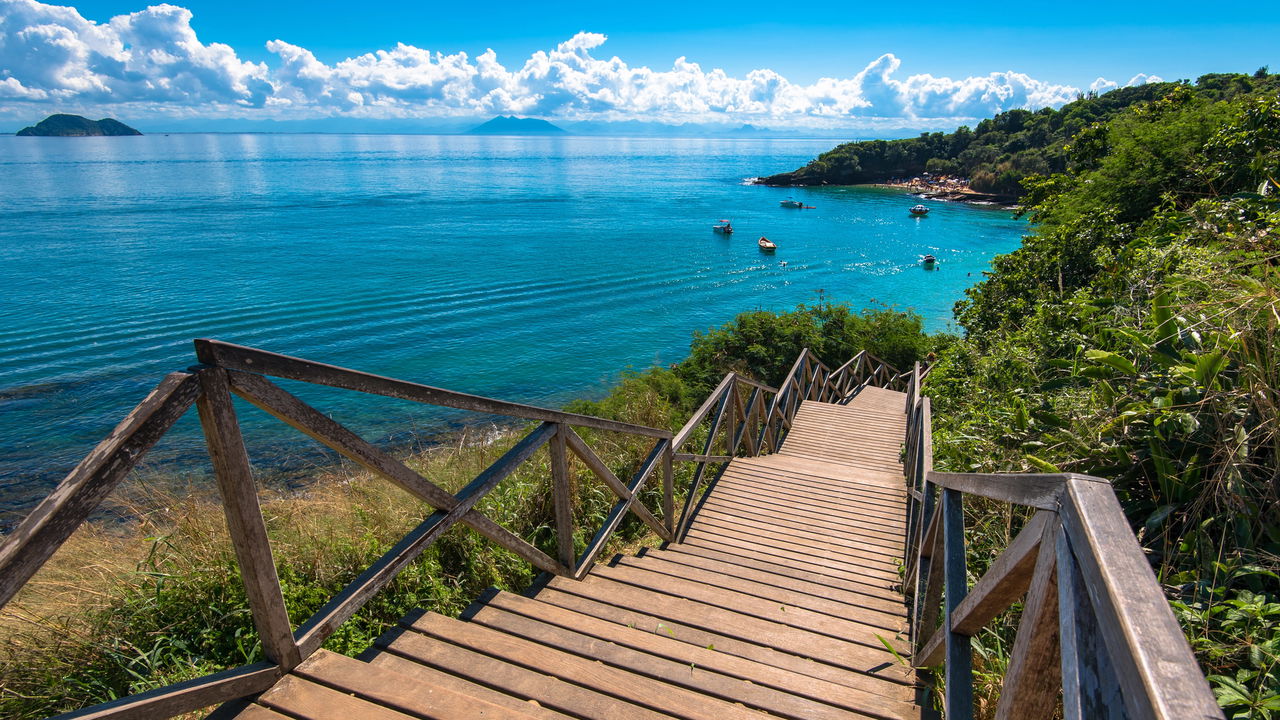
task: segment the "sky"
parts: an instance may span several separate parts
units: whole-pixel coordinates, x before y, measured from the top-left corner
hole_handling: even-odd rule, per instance
[[[1263,65],[1280,71],[1280,3],[988,3],[718,2],[494,2],[481,3],[186,0],[160,6],[126,0],[86,0],[72,5],[0,0],[0,122],[32,121],[54,111],[129,118],[288,120],[335,117],[370,121],[522,115],[563,121],[586,120],[752,124],[767,128],[948,128],[1015,107],[1057,107],[1085,92],[1162,79],[1191,79],[1208,72],[1251,72]]]

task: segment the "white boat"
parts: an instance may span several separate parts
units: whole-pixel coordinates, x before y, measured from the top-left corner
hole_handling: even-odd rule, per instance
[[[719,223],[713,226],[713,231],[722,234],[732,234],[734,230],[729,220],[720,220]]]
[[[804,208],[803,202],[790,199],[780,201],[781,207],[786,208],[793,208],[797,209]]]
[[[927,254],[922,257],[922,264],[925,269],[935,269],[937,262],[937,258],[931,254]]]
[[[772,252],[777,249],[777,245],[763,236],[758,239],[758,246],[762,252]]]
[[[910,213],[914,215],[921,216],[925,215],[929,212],[929,208],[921,204],[918,204],[910,208]]]

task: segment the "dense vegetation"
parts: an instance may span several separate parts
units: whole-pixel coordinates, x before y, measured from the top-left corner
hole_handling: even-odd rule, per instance
[[[1030,176],[1068,172],[1081,160],[1066,149],[1071,144],[1085,161],[1107,122],[1139,104],[1161,98],[1178,89],[1193,89],[1199,98],[1225,100],[1244,95],[1280,91],[1280,75],[1268,74],[1265,68],[1252,75],[1216,74],[1201,76],[1193,86],[1183,83],[1157,83],[1117,89],[1100,95],[1089,94],[1056,110],[1048,107],[1034,112],[1017,108],[981,121],[974,129],[964,126],[952,133],[925,133],[916,138],[856,142],[841,144],[796,170],[764,178],[760,182],[773,185],[841,185],[884,182],[894,178],[908,178],[926,173],[969,178],[972,190],[1016,198],[1023,194],[1022,180]]]
[[[993,271],[956,309],[968,336],[941,356],[927,388],[935,400],[938,464],[951,470],[1074,470],[1111,479],[1229,717],[1280,717],[1280,468],[1277,402],[1280,397],[1280,254],[1280,101],[1274,91],[1233,95],[1178,85],[1157,101],[1136,106],[1079,136],[1067,150],[1071,171],[1026,180],[1028,212],[1035,226],[1019,250],[996,260]]]

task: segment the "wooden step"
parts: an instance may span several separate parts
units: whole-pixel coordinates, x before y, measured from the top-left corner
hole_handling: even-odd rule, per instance
[[[825,572],[808,570],[795,565],[781,565],[755,555],[741,555],[696,544],[684,543],[667,547],[666,553],[687,558],[700,558],[732,567],[732,572],[744,577],[754,572],[777,579],[779,583],[792,580],[806,583],[811,586],[829,588],[832,593],[845,593],[878,599],[868,603],[866,607],[905,607],[901,594],[891,590],[878,588],[858,581],[853,581]]]
[[[370,660],[371,665],[388,667],[413,678],[415,665],[436,669],[515,697],[529,699],[541,705],[574,717],[587,718],[616,718],[630,720],[654,720],[668,716],[644,706],[564,680],[553,674],[531,669],[517,662],[511,662],[410,629],[400,628],[383,636],[376,644],[383,651]]]
[[[485,627],[477,623],[459,621],[432,613],[426,613],[414,620],[409,627],[416,632],[496,657],[538,672],[675,717],[697,720],[759,720],[760,714],[753,710],[673,685],[608,666],[598,660],[583,658],[567,652]]]
[[[885,630],[853,623],[826,623],[826,633],[797,626],[795,618],[805,613],[798,608],[792,609],[791,623],[785,616],[788,611],[784,605],[767,604],[763,601],[752,602],[754,613],[714,603],[702,602],[653,589],[630,585],[615,578],[594,572],[581,582],[557,578],[549,585],[570,592],[604,597],[612,604],[643,608],[681,624],[758,642],[792,653],[896,682],[911,683],[910,672],[896,664],[896,660],[880,641],[880,637],[900,646],[905,644]],[[850,632],[853,637],[835,636],[830,632]],[[820,623],[812,612],[805,617]]]
[[[799,720],[818,718],[833,720],[851,717],[849,710],[759,685],[752,681],[723,674],[706,665],[672,660],[659,654],[642,650],[557,625],[539,616],[530,617],[489,603],[475,612],[469,620],[505,633],[578,655],[633,674],[688,689],[704,696],[716,698],[774,715]],[[868,717],[859,712],[852,717]]]
[[[828,681],[846,687],[909,703],[914,694],[914,689],[898,681],[882,678],[838,665],[817,660],[806,654],[780,649],[735,627],[720,631],[682,622],[672,617],[680,613],[662,612],[652,607],[641,610],[628,606],[619,606],[602,598],[592,597],[589,589],[580,594],[549,585],[538,592],[537,600],[649,633],[667,637],[675,641],[733,655],[809,677]]]
[[[793,694],[856,713],[885,717],[913,717],[919,714],[914,705],[892,700],[884,696],[852,688],[724,651],[711,642],[704,646],[680,641],[664,633],[651,632],[629,625],[602,619],[590,614],[572,611],[544,601],[506,593],[498,593],[488,601],[488,607],[498,608],[575,632],[670,660],[680,664],[682,676],[688,668],[700,668],[778,691]]]

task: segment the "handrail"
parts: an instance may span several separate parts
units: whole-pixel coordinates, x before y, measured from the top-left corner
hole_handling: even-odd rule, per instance
[[[166,377],[0,544],[0,607],[7,603],[126,476],[146,452],[194,403],[198,410],[252,617],[268,661],[233,669],[85,709],[63,716],[106,718],[167,717],[259,693],[320,648],[325,640],[448,529],[462,523],[546,572],[578,578],[585,576],[624,516],[633,513],[663,540],[674,540],[673,434],[666,430],[460,393],[203,338],[195,342],[200,365]],[[435,511],[295,630],[286,609],[238,420],[231,399],[233,393],[434,507]],[[268,379],[268,375],[425,403],[539,421],[537,426],[459,492],[453,495]],[[552,498],[556,516],[557,558],[551,557],[475,509],[476,504],[545,445],[550,449]],[[619,498],[581,557],[574,557],[573,525],[567,457],[571,452]],[[585,427],[655,439],[655,444],[629,483],[621,482],[572,427]],[[647,480],[662,474],[662,521],[638,500]],[[744,378],[736,379],[744,387],[773,390]]]
[[[909,493],[904,589],[911,591],[911,628],[917,669],[944,667],[943,698],[948,720],[973,718],[973,683],[970,638],[1025,595],[1024,605],[996,710],[996,718],[1039,717],[1061,697],[1067,720],[1107,717],[1173,720],[1223,717],[1109,482],[1078,474],[990,474],[933,472],[930,400],[918,394],[922,376],[917,365],[908,382],[908,426],[904,467]],[[966,494],[1035,509],[1036,513],[972,588],[967,583],[962,502]]]

